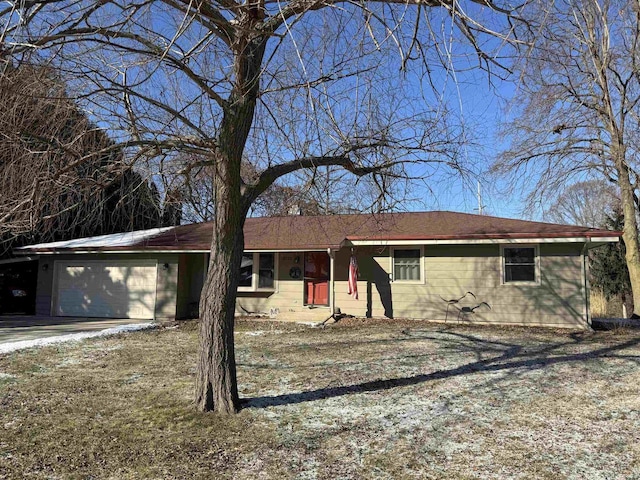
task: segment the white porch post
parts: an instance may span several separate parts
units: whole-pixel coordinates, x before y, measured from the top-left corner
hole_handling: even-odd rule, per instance
[[[332,315],[335,314],[335,288],[334,271],[335,255],[335,251],[328,247],[327,251],[330,258],[330,308]]]

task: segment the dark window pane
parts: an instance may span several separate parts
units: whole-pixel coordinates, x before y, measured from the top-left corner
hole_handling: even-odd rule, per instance
[[[505,265],[505,282],[526,281],[535,281],[535,265]]]
[[[260,254],[259,257],[260,269],[273,269],[274,267],[274,254],[270,253],[266,253],[268,254]]]
[[[253,262],[253,254],[244,254],[242,258],[240,273],[240,280],[239,287],[252,287]]]
[[[533,264],[535,256],[535,248],[505,248],[504,250],[505,264]]]
[[[401,250],[394,250],[394,258],[397,259],[420,259],[420,249],[405,249]]]
[[[259,254],[259,273],[258,288],[274,288],[274,254],[271,253],[267,254]]]

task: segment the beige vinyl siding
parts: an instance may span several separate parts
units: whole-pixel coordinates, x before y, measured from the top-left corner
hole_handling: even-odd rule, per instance
[[[43,256],[38,259],[38,271],[36,287],[35,314],[46,316],[51,315],[52,303],[52,290],[54,270],[53,265],[53,257]]]
[[[473,292],[478,299],[469,296],[460,302],[459,307],[472,307],[486,301],[492,309],[481,307],[461,319],[475,323],[525,325],[585,328],[585,289],[582,272],[581,244],[539,244],[540,284],[502,284],[502,263],[499,244],[487,245],[423,246],[423,283],[391,282],[390,276],[392,265],[389,247],[360,247],[355,250],[360,272],[358,284],[359,300],[353,299],[347,292],[348,269],[350,248],[344,248],[335,253],[335,306],[344,313],[357,316],[412,318],[444,321],[447,305],[442,299],[458,298],[468,291]],[[200,265],[204,263],[201,254],[143,254],[44,255],[40,259],[36,303],[38,315],[50,315],[52,306],[54,261],[152,259],[158,262],[155,314],[156,318],[174,318],[179,304],[181,314],[198,298],[201,287],[198,280]],[[277,319],[305,320],[308,313],[313,312],[321,318],[330,313],[328,307],[310,309],[304,305],[303,279],[290,277],[291,268],[303,268],[303,252],[289,252],[276,254],[276,289],[270,292],[238,292],[236,313],[274,313]],[[455,322],[459,311],[452,305],[449,309],[448,322]],[[163,268],[164,262],[169,264],[168,271]],[[45,263],[49,266],[45,271],[42,267]]]
[[[461,319],[477,323],[556,326],[576,328],[586,328],[585,309],[585,293],[582,272],[581,244],[540,244],[539,249],[540,275],[539,284],[502,284],[502,262],[499,245],[424,246],[424,284],[406,284],[389,280],[391,265],[388,248],[359,248],[356,252],[360,269],[358,285],[360,300],[354,300],[347,293],[347,271],[350,249],[343,249],[336,254],[336,306],[344,313],[360,316],[427,319],[437,321],[445,321],[447,303],[442,299],[456,299],[471,291],[476,295],[476,299],[469,295],[458,303],[458,307],[473,307],[485,301],[492,309],[481,306],[473,314],[461,315]],[[447,321],[454,321],[458,318],[459,310],[450,305]]]

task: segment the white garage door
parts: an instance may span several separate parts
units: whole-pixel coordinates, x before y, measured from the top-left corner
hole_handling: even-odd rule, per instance
[[[155,261],[85,262],[56,262],[55,269],[54,315],[61,316],[99,317],[112,318],[153,318],[155,309],[157,265]]]

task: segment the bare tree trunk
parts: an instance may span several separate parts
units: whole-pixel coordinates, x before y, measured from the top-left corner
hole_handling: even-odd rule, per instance
[[[618,181],[621,192],[621,200],[624,218],[623,235],[623,239],[626,249],[626,253],[625,257],[632,289],[633,305],[633,314],[637,316],[637,309],[640,305],[640,245],[638,239],[638,227],[636,217],[636,212],[633,194],[633,188],[629,179],[629,170],[627,166],[623,161],[618,161]]]
[[[251,201],[245,197],[246,187],[241,178],[241,158],[254,117],[262,61],[266,44],[265,38],[257,37],[249,41],[242,40],[237,42],[234,68],[236,79],[222,122],[213,160],[214,210],[215,214],[209,268],[200,303],[200,346],[196,390],[196,401],[198,410],[229,414],[237,412],[240,406],[237,387],[234,342],[234,326],[235,304],[244,243],[243,229],[245,220]]]
[[[214,411],[222,413],[236,413],[239,408],[239,398],[237,388],[234,346],[234,312],[235,294],[234,287],[230,285],[230,275],[226,266],[239,263],[231,260],[234,252],[218,252],[215,261],[211,261],[205,288],[202,293],[201,303],[200,352],[197,373],[197,387],[196,398],[198,411]]]
[[[224,148],[215,153],[212,179],[215,189],[215,210],[209,267],[200,302],[200,349],[197,371],[196,398],[197,408],[201,411],[212,411],[220,413],[236,413],[239,409],[239,398],[237,388],[234,343],[234,321],[236,296],[244,244],[243,229],[247,211],[247,203],[242,197],[240,170],[241,156],[237,153],[242,150],[233,148],[234,133],[238,131],[232,120]]]
[[[211,254],[207,276],[200,300],[200,347],[197,371],[196,396],[197,408],[201,411],[213,411],[221,413],[236,413],[239,409],[239,397],[237,388],[234,343],[234,319],[237,285],[244,245],[243,230],[246,213],[244,209],[239,189],[229,188],[228,184],[223,183],[218,189]],[[218,185],[221,179],[215,178]]]

